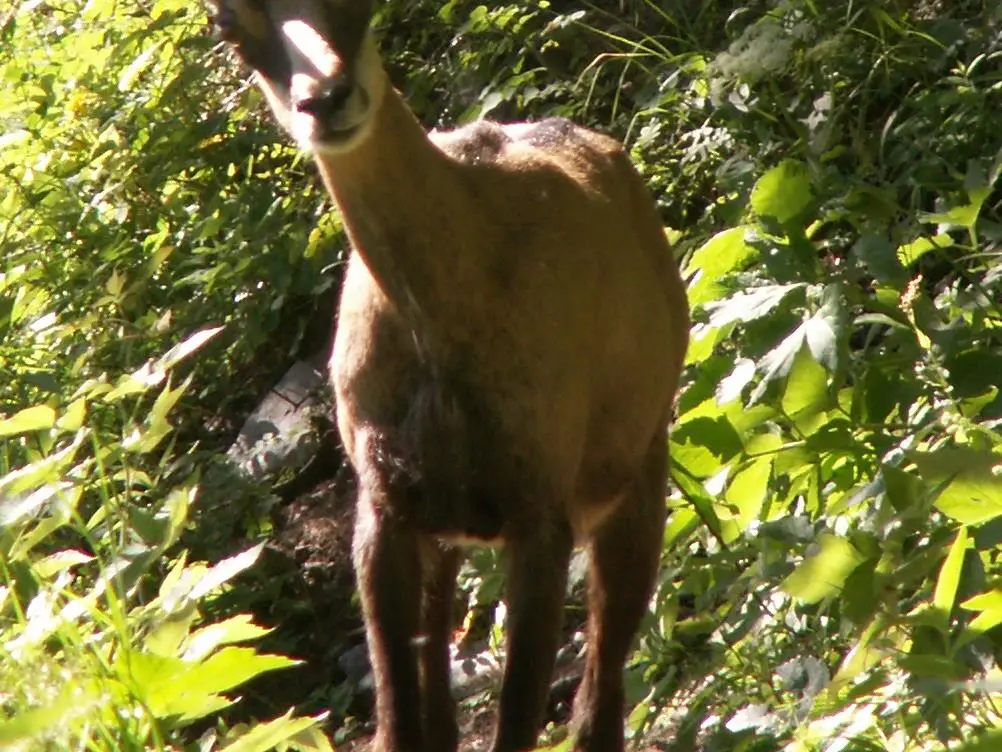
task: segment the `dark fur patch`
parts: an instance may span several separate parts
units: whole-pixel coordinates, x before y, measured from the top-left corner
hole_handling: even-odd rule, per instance
[[[502,484],[491,483],[491,447],[498,445],[493,419],[466,392],[457,380],[424,374],[397,430],[379,442],[378,455],[373,458],[383,470],[388,483],[391,511],[417,530],[436,535],[459,535],[476,539],[488,540],[500,537],[504,524]]]

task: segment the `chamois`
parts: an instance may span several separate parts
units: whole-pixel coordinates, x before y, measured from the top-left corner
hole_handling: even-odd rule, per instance
[[[377,752],[455,751],[459,737],[449,687],[450,613],[462,546],[474,543],[506,546],[507,648],[493,750],[503,752],[535,747],[559,639],[569,557],[578,543],[590,550],[586,669],[573,708],[575,749],[608,752],[623,749],[623,665],[653,589],[666,516],[667,428],[689,336],[685,290],[647,187],[616,140],[560,119],[505,125],[480,121],[450,132],[427,132],[389,83],[370,30],[371,0],[209,0],[217,32],[250,68],[280,124],[313,158],[343,217],[352,248],[342,289],[330,369],[339,434],[359,482],[353,552],[375,682]]]

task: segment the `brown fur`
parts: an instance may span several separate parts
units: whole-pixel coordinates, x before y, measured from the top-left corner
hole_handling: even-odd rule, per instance
[[[586,674],[575,704],[576,748],[603,751],[623,748],[622,666],[653,587],[665,515],[666,432],[688,336],[685,292],[647,189],[616,141],[563,120],[505,126],[483,121],[451,133],[426,133],[397,93],[388,87],[375,95],[354,97],[343,109],[365,113],[365,136],[345,149],[317,149],[316,164],[342,213],[354,248],[344,281],[331,367],[340,436],[360,480],[354,556],[376,683],[378,729],[375,750],[455,750],[457,740],[447,677],[448,617],[458,563],[455,545],[473,540],[506,545],[508,558],[508,649],[494,750],[520,750],[535,747],[559,633],[568,559],[574,543],[588,544],[591,553],[589,642]],[[330,76],[378,80],[357,61],[359,40],[342,41],[327,26],[352,15],[348,28],[363,28],[368,5],[347,0],[276,0],[271,15],[305,20],[341,54]],[[263,63],[261,27],[238,24],[237,50],[254,49],[260,81],[280,119],[291,118],[288,87],[266,73],[296,68],[296,57]]]

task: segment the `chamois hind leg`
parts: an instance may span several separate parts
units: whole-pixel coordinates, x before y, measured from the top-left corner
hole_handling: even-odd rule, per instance
[[[453,600],[460,561],[460,551],[455,548],[442,548],[436,540],[425,540],[423,549],[425,583],[422,606],[422,622],[423,640],[420,659],[423,728],[426,748],[429,752],[455,752],[458,745],[458,730],[455,714],[455,706],[450,689],[450,663],[449,646],[451,637]]]
[[[366,635],[375,684],[377,731],[372,748],[374,752],[419,752],[424,749],[421,720],[418,666],[415,641],[419,633],[422,576],[418,534],[385,512],[385,498],[380,492],[363,486],[359,491],[353,545],[353,557],[366,627]]]
[[[629,496],[595,534],[590,543],[588,643],[584,676],[575,699],[572,725],[575,735],[575,749],[587,752],[616,752],[624,747],[624,706],[623,669],[636,631],[647,607],[657,572],[666,515],[664,496],[668,462],[665,435],[659,434],[650,447],[640,477],[636,479]]]
[[[507,541],[507,651],[499,705],[498,724],[492,752],[513,752],[535,748],[548,693],[561,628],[568,567],[573,540],[569,525],[562,523],[542,526],[531,534],[525,529]]]

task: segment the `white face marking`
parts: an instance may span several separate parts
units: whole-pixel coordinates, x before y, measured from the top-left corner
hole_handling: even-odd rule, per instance
[[[302,54],[306,61],[313,65],[319,77],[329,77],[335,74],[338,64],[338,57],[320,33],[306,22],[298,19],[293,19],[282,23],[281,29],[283,34],[292,46]]]

